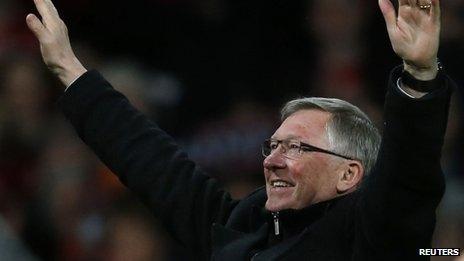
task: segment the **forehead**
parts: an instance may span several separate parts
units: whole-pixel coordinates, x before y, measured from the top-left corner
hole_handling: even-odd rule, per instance
[[[327,144],[326,125],[331,115],[330,113],[324,111],[311,109],[312,110],[301,110],[294,113],[285,119],[280,126],[276,131],[272,137],[278,139],[289,139],[293,138],[308,142],[315,145],[323,145]]]

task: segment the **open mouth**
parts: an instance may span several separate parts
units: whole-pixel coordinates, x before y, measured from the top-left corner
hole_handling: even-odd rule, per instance
[[[270,183],[273,188],[279,188],[294,187],[294,184],[291,183],[287,181],[278,179],[279,180],[272,180]]]

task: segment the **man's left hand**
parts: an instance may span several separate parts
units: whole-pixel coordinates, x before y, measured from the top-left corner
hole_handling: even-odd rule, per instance
[[[388,33],[393,48],[396,54],[402,58],[404,62],[404,68],[418,80],[430,80],[435,78],[438,70],[437,59],[437,54],[439,45],[440,29],[440,11],[439,0],[399,0],[398,17],[392,3],[388,0],[379,0],[379,5],[385,19]]]

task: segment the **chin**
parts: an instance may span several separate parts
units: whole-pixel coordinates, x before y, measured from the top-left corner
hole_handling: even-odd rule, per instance
[[[265,207],[266,210],[273,212],[275,212],[287,209],[291,209],[291,204],[287,202],[283,202],[282,200],[269,200],[269,198],[266,202]]]

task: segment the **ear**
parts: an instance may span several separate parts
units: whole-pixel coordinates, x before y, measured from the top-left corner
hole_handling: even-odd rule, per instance
[[[357,185],[359,185],[364,175],[364,169],[361,163],[357,161],[352,160],[343,165],[338,178],[337,185],[337,191],[339,194],[343,194],[347,192],[350,192],[356,189]]]

